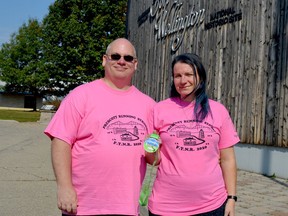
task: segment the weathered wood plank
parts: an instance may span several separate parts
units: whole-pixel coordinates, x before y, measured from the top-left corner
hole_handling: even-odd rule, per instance
[[[247,143],[270,145],[282,147],[288,147],[288,57],[288,0],[262,0],[258,1],[248,0],[237,1],[233,0],[200,0],[174,1],[152,0],[142,1],[129,1],[129,13],[127,19],[127,37],[134,43],[137,50],[139,62],[138,69],[132,82],[140,89],[158,101],[169,97],[171,81],[171,62],[175,55],[186,52],[194,52],[200,56],[206,68],[208,77],[207,88],[210,97],[223,103],[229,110],[242,142]],[[174,52],[171,47],[178,37],[182,42]],[[151,16],[150,11],[151,7],[156,16]],[[202,17],[199,15],[201,10],[205,10]],[[190,19],[191,26],[186,26]]]

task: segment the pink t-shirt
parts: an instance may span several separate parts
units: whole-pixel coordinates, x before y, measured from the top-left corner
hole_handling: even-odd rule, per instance
[[[98,80],[82,85],[73,90],[63,101],[59,109],[56,113],[44,132],[50,137],[56,137],[70,144],[72,149],[72,176],[73,184],[77,192],[78,202],[77,215],[119,214],[130,215],[138,215],[139,211],[138,201],[142,182],[144,178],[146,170],[146,165],[144,157],[143,141],[147,133],[151,133],[153,129],[153,124],[152,109],[156,103],[155,101],[132,86],[126,91],[115,90],[110,88],[101,80]]]
[[[220,150],[234,145],[240,141],[227,109],[223,105],[213,100],[209,100],[212,116],[210,114],[201,122],[196,122],[194,116],[194,103],[183,102],[178,98],[170,98],[157,104],[154,109],[154,128],[159,131],[162,142],[161,151],[161,160],[148,205],[149,210],[155,214],[167,216],[192,215],[211,211],[218,208],[225,202],[227,195],[221,169],[219,164]]]

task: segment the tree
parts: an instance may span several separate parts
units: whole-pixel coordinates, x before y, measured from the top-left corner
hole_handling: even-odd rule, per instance
[[[127,1],[95,0],[57,0],[50,8],[50,12],[43,22],[44,39],[45,41],[44,54],[50,76],[49,88],[54,90],[53,94],[62,95],[67,94],[70,90],[83,83],[102,77],[103,73],[102,62],[102,56],[105,52],[106,46],[115,38],[125,36],[125,23],[126,17]]]
[[[43,94],[41,92],[45,90],[44,85],[48,82],[49,74],[44,70],[43,53],[42,47],[43,43],[42,38],[43,33],[40,25],[37,20],[29,19],[27,26],[25,23],[21,26],[17,35],[16,34],[12,35],[10,43],[4,44],[0,52],[0,79],[6,82],[4,89],[6,92],[23,93],[32,93],[35,98],[35,102],[37,96]],[[36,102],[34,108],[36,111]]]
[[[50,5],[48,14],[40,24],[37,20],[30,20],[20,28],[17,34],[12,35],[10,43],[3,44],[0,53],[0,80],[6,81],[5,91],[16,92],[28,92],[37,95],[50,95],[65,96],[70,90],[83,83],[99,78],[103,75],[102,61],[102,57],[108,44],[116,38],[125,36],[125,27],[127,4],[127,0],[56,0],[54,4]]]

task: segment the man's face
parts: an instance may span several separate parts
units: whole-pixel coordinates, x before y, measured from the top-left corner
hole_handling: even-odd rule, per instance
[[[134,73],[137,68],[138,63],[135,54],[136,56],[133,46],[127,41],[123,40],[119,40],[112,43],[107,51],[107,52],[103,57],[103,62],[102,64],[105,70],[105,75],[108,79],[115,80],[115,79],[118,81],[122,80],[126,82],[128,81],[130,82]]]

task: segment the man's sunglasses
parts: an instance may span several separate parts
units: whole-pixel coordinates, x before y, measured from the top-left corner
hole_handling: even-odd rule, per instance
[[[120,60],[122,56],[119,54],[113,54],[109,55],[106,56],[109,56],[111,60],[116,61]],[[133,57],[134,56],[128,55],[124,55],[123,57],[126,62],[133,62],[134,59],[137,59]]]

